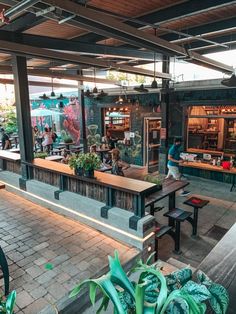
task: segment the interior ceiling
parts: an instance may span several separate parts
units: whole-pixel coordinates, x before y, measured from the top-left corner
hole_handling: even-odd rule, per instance
[[[156,27],[156,36],[166,40],[171,43],[175,43],[184,48],[192,50],[196,49],[200,54],[232,49],[236,47],[236,1],[219,1],[207,0],[203,1],[189,0],[146,0],[137,2],[137,0],[122,0],[118,1],[102,0],[64,0],[64,4],[72,2],[85,6],[88,10],[92,8],[97,11],[98,16],[103,12],[109,13],[109,18],[115,18],[126,25],[130,25],[148,34],[154,34],[154,27]],[[103,52],[96,52],[96,46],[93,47],[92,58],[97,58],[105,60],[109,66],[109,62],[120,62],[129,64],[133,62],[134,65],[151,62],[149,56],[149,61],[143,57],[137,58],[135,54],[142,46],[137,46],[128,40],[126,42],[114,36],[104,35],[100,30],[91,32],[89,27],[81,26],[76,20],[75,16],[61,24],[57,23],[61,20],[72,13],[61,9],[59,12],[52,12],[35,17],[34,14],[41,9],[47,9],[50,5],[50,1],[39,2],[28,7],[23,11],[17,12],[15,19],[13,16],[9,25],[2,23],[0,25],[0,36],[2,31],[9,31],[14,33],[14,37],[19,33],[40,36],[46,36],[52,38],[70,40],[74,42],[80,42],[95,45],[99,44],[98,48],[105,47]],[[38,68],[49,68],[64,67],[67,69],[66,63],[53,61],[53,67],[51,61],[36,58],[28,58],[28,66]],[[19,3],[24,3],[24,0],[0,0],[0,12],[3,8],[8,9]],[[119,54],[114,52],[114,57],[105,51],[108,46],[124,49],[124,56],[119,58]],[[11,65],[10,54],[3,51],[0,55],[0,65]],[[209,40],[213,41],[213,43],[201,41],[195,37],[186,38],[188,37],[181,35],[177,32],[182,32],[188,35],[200,36]],[[88,48],[80,52],[78,44],[78,54],[91,57],[91,53]],[[72,50],[66,48],[66,42],[63,51],[68,53]],[[125,52],[127,48],[134,48],[131,53]],[[160,49],[160,53],[165,54],[165,51]],[[221,45],[227,42],[227,47]],[[70,70],[75,67],[70,64]],[[80,68],[86,68],[85,64]],[[78,64],[75,68],[78,69]]]

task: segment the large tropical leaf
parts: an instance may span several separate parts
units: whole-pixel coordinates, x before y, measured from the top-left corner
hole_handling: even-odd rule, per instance
[[[187,282],[181,290],[183,290],[193,297],[196,302],[199,303],[200,303],[207,300],[211,298],[211,295],[205,285],[198,284],[191,280]]]
[[[210,286],[212,284],[212,280],[203,272],[200,270],[198,270],[197,273],[197,278],[198,282],[207,286]]]
[[[8,314],[12,314],[14,311],[14,309],[16,301],[16,292],[14,289],[8,296],[6,302],[6,313]]]
[[[189,314],[189,308],[188,304],[184,299],[180,298],[177,298],[170,303],[169,304],[166,310],[166,314]]]
[[[170,274],[166,276],[167,286],[170,291],[172,291],[176,289],[180,289],[183,286],[190,280],[192,279],[192,270],[189,268],[186,268],[173,272]]]
[[[98,286],[106,297],[110,298],[110,299],[113,303],[117,311],[117,313],[122,314],[127,314],[127,313],[124,309],[121,303],[117,292],[112,282],[109,274],[106,275],[101,277],[97,279],[90,279],[86,280],[81,283],[70,293],[70,297],[76,296],[80,291],[82,287],[86,284],[89,284],[90,292],[90,294],[89,292],[91,302],[93,305],[95,301],[95,297],[97,286]]]
[[[143,264],[143,266],[138,267],[135,269],[143,272],[140,274],[140,278],[145,278],[145,280],[147,279],[147,275],[154,275],[160,282],[160,284],[158,296],[156,301],[157,305],[157,309],[156,310],[158,314],[160,310],[165,302],[167,298],[167,289],[166,280],[164,276],[161,272],[160,270],[154,269],[151,267],[147,265]]]
[[[196,302],[192,297],[192,296],[182,290],[175,290],[171,292],[168,297],[160,312],[162,314],[166,313],[166,311],[170,303],[171,303],[175,300],[180,298],[186,301],[189,307],[189,313],[196,314],[203,314],[202,309]],[[158,314],[159,314],[159,312],[157,312]]]
[[[214,283],[209,287],[208,287],[211,297],[209,301],[212,308],[215,312],[217,314],[225,314],[227,310],[229,303],[229,296],[227,291],[223,286],[219,284]]]
[[[110,300],[109,297],[104,294],[103,297],[103,299],[99,308],[96,313],[96,314],[100,314],[102,310],[106,311],[107,308]]]
[[[114,255],[115,255],[114,259],[111,257],[110,256],[108,257],[109,261],[110,273],[111,281],[116,284],[123,288],[125,290],[129,292],[133,299],[135,299],[135,293],[134,288],[132,284],[124,271],[120,263],[120,262],[117,250]]]

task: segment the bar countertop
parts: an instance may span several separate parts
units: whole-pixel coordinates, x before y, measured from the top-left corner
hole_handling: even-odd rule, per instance
[[[35,158],[32,163],[28,163],[26,164],[31,165],[37,168],[55,172],[59,174],[65,175],[76,178],[83,181],[87,181],[100,184],[100,185],[107,186],[112,188],[117,189],[139,195],[144,193],[145,194],[149,194],[155,192],[158,188],[156,184],[151,183],[129,178],[105,173],[99,171],[95,171],[95,179],[88,178],[81,176],[75,176],[73,170],[69,168],[69,166],[64,164],[58,163],[53,162],[45,159]]]
[[[236,168],[231,168],[230,170],[226,169],[225,168],[224,170],[222,166],[215,166],[207,163],[199,162],[187,162],[185,161],[179,166],[184,167],[198,168],[199,169],[213,171],[226,173],[231,174],[235,174],[236,176]]]

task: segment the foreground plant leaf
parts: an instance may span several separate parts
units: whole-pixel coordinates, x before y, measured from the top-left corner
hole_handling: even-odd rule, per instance
[[[227,291],[223,286],[219,284],[213,283],[208,289],[211,295],[211,297],[209,301],[212,308],[215,312],[217,314],[225,314],[227,310],[229,303],[229,296]]]
[[[177,299],[182,299],[186,301],[188,305],[189,309],[189,313],[187,314],[203,314],[201,306],[198,306],[198,305],[193,298],[184,291],[179,290],[175,290],[171,292],[168,297],[160,312],[160,314],[162,314],[166,313],[167,308],[170,304],[172,302]],[[159,312],[156,313],[159,314]]]
[[[90,299],[92,304],[94,305],[97,286],[98,286],[106,297],[110,298],[110,299],[113,303],[116,309],[119,314],[126,314],[128,313],[124,310],[119,298],[118,294],[114,286],[111,281],[110,275],[108,274],[106,275],[101,277],[97,279],[92,279],[86,280],[81,283],[75,288],[73,290],[70,294],[70,298],[76,296],[84,285],[89,284],[90,288]]]
[[[110,256],[108,256],[109,261],[110,273],[111,281],[129,292],[133,299],[135,299],[135,293],[134,288],[132,284],[124,271],[120,263],[120,262],[117,250],[116,252],[115,250],[114,259]]]
[[[207,286],[209,286],[213,283],[211,279],[203,272],[200,270],[198,270],[197,273],[197,278],[198,282]]]
[[[16,301],[16,292],[14,289],[8,296],[6,300],[6,313],[8,314],[12,314],[14,311],[14,309]]]
[[[186,268],[173,272],[170,274],[166,276],[167,285],[169,290],[172,291],[176,289],[180,289],[183,286],[190,280],[192,279],[192,270],[189,268]]]
[[[208,290],[205,285],[198,284],[193,281],[188,281],[181,290],[183,290],[193,297],[196,302],[199,303],[200,303],[207,300],[211,298],[211,294]]]
[[[177,298],[170,303],[169,304],[166,311],[166,314],[189,314],[189,308],[188,304],[185,300],[180,298]]]

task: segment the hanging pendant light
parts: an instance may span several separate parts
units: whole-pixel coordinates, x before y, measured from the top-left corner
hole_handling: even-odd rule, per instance
[[[59,94],[61,95],[58,97],[57,96],[57,100],[62,100],[66,99],[65,95],[64,97],[63,94]]]
[[[51,99],[47,96],[46,96],[45,92],[42,96],[39,96],[40,99],[46,100]]]
[[[98,90],[96,86],[96,70],[94,66],[94,81],[95,87],[93,89],[92,93],[94,94],[98,94]]]
[[[55,93],[53,89],[53,76],[52,78],[52,91],[50,96],[52,97],[50,98],[55,98],[56,97]]]
[[[156,79],[156,53],[154,50],[154,79],[151,84],[151,88],[158,88],[158,85]],[[155,37],[156,35],[156,27],[155,29]]]

